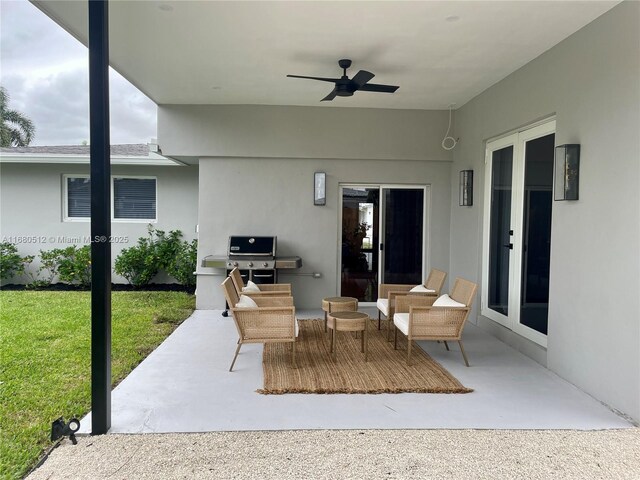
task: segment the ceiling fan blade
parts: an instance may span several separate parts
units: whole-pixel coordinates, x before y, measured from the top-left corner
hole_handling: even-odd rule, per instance
[[[354,83],[357,88],[357,89],[361,89],[365,84],[375,76],[373,73],[367,71],[361,70],[352,78],[351,82]]]
[[[334,83],[340,80],[340,79],[327,78],[319,77],[306,76],[292,75],[287,75],[287,77],[296,78],[309,79],[322,81],[329,82],[334,82]]]
[[[383,85],[377,84],[365,84],[358,90],[363,91],[377,92],[386,93],[394,93],[400,86]]]
[[[337,93],[337,89],[335,87],[326,97],[321,100],[322,101],[330,101],[334,99],[336,97]]]

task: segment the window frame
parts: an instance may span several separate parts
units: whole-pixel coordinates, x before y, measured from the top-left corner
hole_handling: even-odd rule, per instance
[[[69,216],[68,207],[69,209],[68,188],[68,178],[90,178],[90,175],[86,174],[63,174],[62,179],[62,187],[63,196],[62,194],[63,222],[89,222],[91,217],[75,217]]]
[[[158,219],[158,182],[156,176],[130,175],[112,175],[110,180],[111,194],[111,221],[119,223],[157,223]],[[115,218],[115,197],[114,193],[115,189],[114,185],[115,183],[115,179],[153,179],[155,182],[155,218],[144,219],[142,218],[131,219],[125,218]]]
[[[557,135],[556,118],[553,116],[537,122],[520,128],[500,137],[491,138],[485,141],[484,196],[482,256],[482,277],[480,315],[501,325],[518,335],[546,348],[549,335],[537,331],[521,322],[520,308],[522,291],[522,247],[524,242],[523,237],[523,217],[526,147],[526,142],[552,134]],[[499,314],[489,308],[489,259],[491,216],[491,186],[493,166],[491,156],[493,152],[510,145],[514,147],[513,159],[511,217],[510,225],[515,233],[511,239],[514,247],[510,258],[508,315]]]
[[[120,223],[158,223],[158,181],[157,176],[139,175],[110,175],[110,212],[111,222]],[[138,218],[138,219],[115,218],[115,209],[114,182],[116,178],[119,179],[151,179],[155,181],[155,218],[149,219]],[[73,217],[69,216],[68,181],[69,178],[90,178],[89,174],[62,174],[62,212],[63,222],[90,222],[90,217]]]

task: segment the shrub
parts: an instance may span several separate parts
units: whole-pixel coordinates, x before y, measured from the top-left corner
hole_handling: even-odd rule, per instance
[[[156,247],[153,237],[153,230],[150,226],[148,238],[140,237],[136,246],[123,249],[115,261],[114,269],[117,274],[123,276],[132,285],[136,287],[147,285],[158,272],[159,268]]]
[[[25,262],[29,263],[27,261],[29,257],[22,258],[18,253],[16,245],[9,242],[2,242],[0,245],[0,278],[3,280],[11,278],[24,273],[25,269]]]
[[[39,253],[41,264],[37,271],[28,272],[27,274],[31,281],[25,286],[30,289],[36,289],[50,286],[58,273],[58,270],[62,256],[64,251],[61,249],[53,249],[46,251],[40,250]],[[25,257],[25,263],[30,264],[35,257],[34,256]],[[43,272],[45,271],[44,278],[40,278]]]
[[[78,283],[85,288],[90,287],[91,283],[91,249],[90,245],[79,247],[74,245],[63,249],[54,249],[59,250],[58,263],[58,276],[63,282],[72,283]]]
[[[152,226],[149,227],[150,236],[155,235],[155,241],[156,253],[158,261],[158,270],[163,269],[170,273],[169,271],[172,265],[175,261],[176,256],[179,255],[183,248],[181,239],[183,233],[179,230],[175,230],[167,232],[160,230],[154,230]]]
[[[25,286],[29,289],[35,289],[45,287],[51,284],[45,280],[42,280],[38,277],[42,267],[35,271],[30,271],[26,268],[32,263],[35,258],[35,255],[30,255],[23,258],[25,269],[25,273],[30,280]]]
[[[147,237],[140,237],[136,245],[127,249],[123,249],[115,260],[114,271],[125,278],[132,286],[141,287],[149,284],[153,278],[160,270],[164,270],[185,285],[195,285],[195,277],[192,272],[195,268],[197,247],[181,240],[183,233],[179,230],[174,230],[167,232],[155,229],[149,224]]]
[[[171,264],[167,267],[167,272],[181,284],[187,286],[194,286],[196,283],[196,277],[194,273],[197,265],[197,240],[194,240],[190,243],[185,241],[181,243],[179,250],[173,258]]]
[[[46,285],[51,285],[57,274],[60,264],[60,259],[62,251],[61,249],[55,249],[47,251],[40,250],[39,253],[41,264],[38,270],[38,277],[41,272],[46,272],[45,278],[39,281]]]

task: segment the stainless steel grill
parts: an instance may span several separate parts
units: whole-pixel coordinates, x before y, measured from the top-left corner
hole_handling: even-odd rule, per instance
[[[202,266],[212,268],[223,268],[229,271],[237,266],[245,280],[251,280],[257,283],[277,283],[277,270],[301,268],[302,264],[301,258],[297,256],[283,257],[277,257],[277,236],[229,236],[227,255],[223,256],[210,255],[203,259]]]

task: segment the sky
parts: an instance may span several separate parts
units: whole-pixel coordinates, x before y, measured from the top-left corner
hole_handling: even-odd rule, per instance
[[[36,127],[35,137],[31,145],[78,145],[89,140],[88,55],[88,49],[26,0],[0,0],[0,85],[5,87],[10,98],[8,108],[19,111],[32,120]],[[157,106],[147,97],[116,72],[110,69],[111,144],[146,143],[157,136]]]

